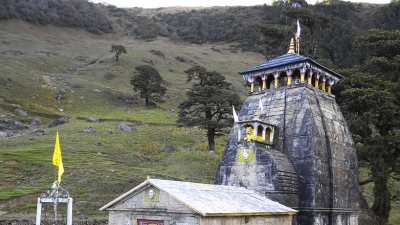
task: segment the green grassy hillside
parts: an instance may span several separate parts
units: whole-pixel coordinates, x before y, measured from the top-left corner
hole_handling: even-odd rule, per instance
[[[99,35],[90,34],[84,29],[34,25],[18,20],[0,21],[0,99],[0,121],[22,121],[28,130],[19,130],[11,137],[0,139],[0,218],[34,219],[37,197],[50,187],[56,176],[55,168],[51,162],[56,132],[59,132],[65,170],[61,184],[74,198],[74,218],[86,217],[90,219],[107,218],[107,213],[99,212],[99,208],[141,182],[148,177],[197,182],[212,183],[227,137],[221,137],[216,140],[217,152],[209,152],[207,148],[206,131],[196,128],[179,128],[175,126],[177,106],[185,97],[185,91],[190,88],[183,71],[195,65],[199,65],[223,74],[244,99],[248,90],[242,86],[242,77],[236,73],[264,61],[262,54],[241,51],[236,43],[218,43],[197,45],[181,42],[174,42],[167,38],[158,38],[150,40],[141,40],[125,37],[114,21],[115,33]],[[153,109],[145,110],[143,99],[131,100],[125,98],[134,92],[129,81],[134,72],[134,66],[151,64],[158,70],[165,81],[167,91],[166,102]],[[121,55],[118,64],[110,51],[112,44],[124,45],[129,53]],[[393,203],[390,222],[397,225],[399,219],[399,206]],[[62,117],[69,118],[67,124],[51,128],[47,127],[54,119]],[[372,185],[363,186],[367,201],[372,203]],[[116,130],[116,124],[131,124],[132,132]],[[44,124],[37,127],[29,124],[37,115]],[[44,217],[51,218],[52,205],[45,205]],[[30,134],[36,128],[44,129],[46,135]],[[89,123],[84,119],[97,116],[101,122]],[[95,133],[85,133],[83,129],[90,126],[96,129]],[[152,54],[150,50],[161,51],[165,57]],[[361,177],[366,177],[369,171],[362,170]],[[65,214],[65,206],[61,205],[60,213]],[[184,63],[177,60],[178,56],[184,58]],[[21,115],[20,110],[27,112],[27,116]]]
[[[175,126],[177,104],[185,98],[185,92],[190,86],[183,71],[195,65],[200,65],[223,74],[244,99],[248,90],[242,86],[242,78],[237,72],[264,61],[262,54],[239,51],[232,43],[193,45],[186,43],[172,42],[164,37],[146,41],[128,38],[117,33],[100,35],[93,35],[83,29],[63,28],[51,26],[39,26],[16,20],[0,22],[0,107],[0,120],[22,121],[28,130],[19,130],[11,137],[0,139],[0,210],[3,218],[34,218],[37,198],[50,187],[55,178],[55,168],[51,162],[56,132],[59,132],[60,142],[65,170],[60,186],[69,191],[74,200],[74,217],[86,216],[90,218],[106,218],[108,213],[98,212],[99,208],[118,196],[146,179],[148,175],[154,178],[163,178],[206,183],[212,183],[227,137],[222,137],[216,140],[217,148],[216,152],[208,152],[205,130],[194,128],[179,128]],[[127,100],[126,96],[133,93],[132,86],[129,82],[135,66],[151,63],[160,73],[166,83],[167,93],[166,102],[153,109],[145,110],[143,99]],[[123,44],[129,53],[121,55],[117,64],[110,50],[112,44]],[[70,122],[50,129],[48,126],[55,118],[67,117]],[[130,132],[117,130],[115,126],[122,123],[129,124],[134,129]],[[43,123],[40,127],[28,125],[38,115]],[[37,128],[43,128],[47,135],[37,135],[29,133]],[[89,126],[96,128],[96,133],[86,133],[82,130]],[[89,123],[84,120],[91,117],[97,117],[101,122]],[[46,205],[44,214],[51,217],[52,207]],[[151,53],[151,50],[161,51],[165,57],[160,57]],[[184,63],[175,59],[179,56],[183,58]],[[27,112],[27,116],[17,112],[22,110]]]

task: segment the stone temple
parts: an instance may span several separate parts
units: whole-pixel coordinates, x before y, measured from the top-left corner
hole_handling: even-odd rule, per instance
[[[255,191],[269,198],[298,211],[292,224],[303,225],[358,225],[359,203],[358,166],[356,153],[349,129],[331,92],[331,88],[342,76],[314,61],[295,52],[293,41],[288,53],[238,73],[251,84],[251,89],[245,102],[238,114],[234,113],[235,123],[231,131],[219,166],[215,178],[215,184],[234,186],[241,186]]]

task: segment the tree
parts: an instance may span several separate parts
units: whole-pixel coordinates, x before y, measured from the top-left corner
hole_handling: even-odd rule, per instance
[[[370,30],[368,34],[358,37],[354,46],[359,49],[361,54],[365,54],[369,57],[359,69],[338,82],[333,88],[333,92],[336,96],[337,101],[348,124],[356,145],[360,165],[369,168],[371,173],[370,178],[362,183],[373,182],[374,186],[373,192],[374,198],[374,202],[370,210],[381,220],[380,224],[387,224],[391,205],[392,194],[387,182],[391,179],[399,180],[400,170],[400,101],[398,68],[400,67],[400,42],[399,31]]]
[[[272,2],[272,6],[278,6],[291,7],[291,6],[295,7],[308,6],[308,4],[306,0],[273,0]]]
[[[122,45],[112,45],[111,48],[110,52],[115,52],[116,62],[118,62],[119,56],[120,55],[123,53],[125,53],[126,55],[127,52],[124,46]]]
[[[279,55],[283,54],[287,52],[290,38],[291,38],[289,33],[284,30],[277,27],[273,25],[258,24],[257,26],[258,30],[261,35],[261,37],[259,41],[256,45],[257,50],[262,54],[264,55],[267,60],[269,60],[271,55],[275,54]]]
[[[360,165],[369,168],[371,172],[371,177],[367,180],[374,183],[373,193],[374,195],[374,202],[371,211],[385,222],[388,222],[389,213],[391,208],[390,204],[391,194],[388,187],[388,181],[392,177],[399,171],[398,167],[400,164],[400,133],[397,129],[400,125],[400,108],[398,100],[400,96],[396,93],[400,86],[392,82],[385,81],[372,75],[358,74],[353,74],[352,76],[342,79],[333,88],[342,112],[348,124],[354,140],[358,155]]]
[[[143,65],[135,67],[137,73],[131,78],[130,82],[133,86],[133,91],[140,91],[140,97],[145,99],[145,104],[147,108],[151,105],[155,105],[157,102],[162,103],[163,101],[162,97],[166,94],[166,88],[161,85],[163,80],[162,78],[156,69],[148,65]]]
[[[211,72],[204,68],[199,66],[195,66],[185,71],[188,77],[187,81],[189,82],[193,80],[198,81],[193,84],[191,90],[186,93],[188,99],[180,103],[177,122],[179,126],[199,126],[207,130],[208,145],[210,150],[215,150],[215,137],[217,132],[223,131],[224,128],[231,127],[233,123],[232,114],[232,106],[238,107],[242,104],[238,94],[230,90],[231,83],[225,81],[225,77],[216,71]]]
[[[318,53],[317,49],[319,40],[322,36],[321,34],[325,29],[329,28],[331,24],[330,19],[321,12],[312,9],[307,7],[289,7],[281,12],[288,17],[296,20],[299,19],[301,25],[308,28],[308,38],[302,38],[301,46],[303,46],[302,49],[306,49],[306,51],[300,54],[308,55],[316,59]]]
[[[366,54],[369,57],[365,62],[362,68],[361,68],[363,72],[371,72],[376,75],[385,80],[388,80],[394,82],[400,82],[400,30],[394,30],[390,31],[378,29],[374,29],[369,31],[366,35],[358,37],[355,42],[354,47],[358,48],[362,54]]]

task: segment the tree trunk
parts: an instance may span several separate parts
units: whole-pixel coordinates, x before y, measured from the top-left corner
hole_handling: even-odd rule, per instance
[[[116,62],[118,62],[119,54],[117,51],[116,56]]]
[[[389,189],[388,191],[387,183],[388,179],[387,177],[383,177],[378,175],[379,176],[374,176],[374,186],[373,190],[374,200],[373,206],[371,207],[371,211],[383,221],[385,225],[388,221],[389,215],[390,209],[391,211],[390,199],[391,195]]]
[[[215,134],[215,128],[208,128],[207,131],[207,136],[208,140],[209,150],[215,150],[215,138],[214,140]]]

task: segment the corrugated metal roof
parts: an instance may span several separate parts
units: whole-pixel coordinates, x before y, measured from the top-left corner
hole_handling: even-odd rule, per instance
[[[325,70],[330,73],[331,73],[339,78],[343,78],[343,76],[333,71],[318,63],[307,57],[305,57],[296,53],[288,53],[272,59],[268,61],[262,63],[258,65],[242,71],[238,73],[244,75],[245,74],[263,70],[271,69],[279,67],[287,66],[291,64],[294,64],[303,62],[307,62],[321,69]]]
[[[297,211],[269,199],[251,190],[241,187],[217,185],[195,183],[175,181],[154,179],[147,179],[146,181],[100,209],[101,210],[107,209],[118,202],[125,196],[125,197],[136,190],[140,187],[151,185],[167,193],[193,210],[204,216],[232,216],[255,215],[293,214]]]

